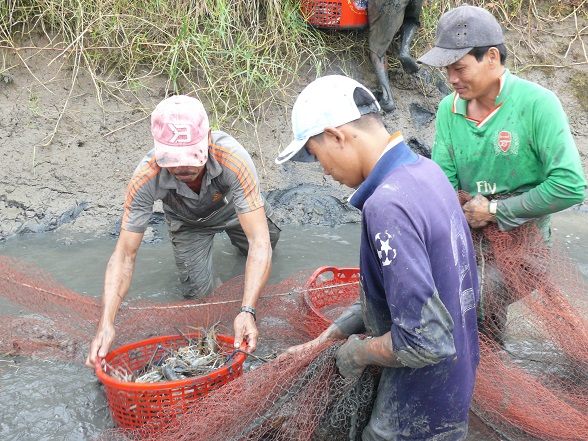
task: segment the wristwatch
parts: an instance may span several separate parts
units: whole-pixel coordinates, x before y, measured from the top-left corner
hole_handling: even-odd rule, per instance
[[[488,203],[488,212],[494,216],[496,215],[497,211],[497,200],[493,200]]]
[[[244,312],[246,312],[252,314],[255,322],[256,320],[256,311],[253,307],[249,306],[242,306],[239,311],[239,313]]]

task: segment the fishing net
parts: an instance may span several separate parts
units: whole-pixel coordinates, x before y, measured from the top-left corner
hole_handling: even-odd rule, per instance
[[[66,288],[45,271],[25,261],[0,255],[0,299],[3,304],[3,310],[14,311],[9,315],[2,315],[0,322],[0,352],[17,355],[33,356],[81,362],[85,360],[90,342],[95,334],[100,314],[100,299],[81,295]],[[210,327],[218,322],[217,331],[223,334],[233,334],[233,320],[240,306],[244,285],[244,276],[238,276],[225,283],[207,298],[206,302],[196,300],[164,303],[128,297],[121,306],[115,321],[117,346],[134,342],[158,335],[176,334],[178,328],[187,333]],[[257,310],[260,318],[258,326],[265,339],[265,347],[279,353],[291,345],[306,342],[320,332],[320,322],[309,313],[302,297],[306,281],[311,271],[297,274],[274,285],[268,284],[263,291]],[[357,290],[357,283],[351,284]]]
[[[485,422],[510,440],[588,440],[588,312],[586,283],[559,243],[546,244],[533,223],[528,223],[512,232],[501,232],[494,225],[472,232],[482,281],[479,317],[481,359],[477,375],[472,410]],[[207,394],[197,405],[165,425],[147,424],[139,429],[112,429],[101,434],[104,440],[141,439],[173,440],[192,439],[217,440],[304,440],[359,439],[371,412],[379,371],[370,367],[356,384],[345,380],[338,375],[333,356],[341,342],[330,342],[296,356],[282,354],[288,347],[311,340],[329,324],[328,313],[318,317],[314,308],[323,298],[353,299],[358,293],[358,278],[309,282],[311,271],[299,273],[276,284],[266,285],[258,305],[258,323],[260,338],[257,351],[247,358],[244,375]],[[4,310],[13,312],[0,317],[0,352],[80,362],[84,360],[98,323],[100,299],[82,296],[64,287],[49,274],[26,262],[0,255],[0,300]],[[232,323],[241,301],[244,278],[239,276],[222,285],[205,302],[191,301],[165,303],[129,298],[122,305],[116,320],[117,346],[142,340],[153,336],[175,334],[178,329],[187,334],[216,324],[219,334],[232,334]]]
[[[327,343],[299,356],[282,356],[208,394],[189,412],[165,426],[144,426],[140,429],[131,431],[111,430],[104,433],[101,438],[107,440],[124,440],[130,437],[145,440],[185,440],[204,439],[212,441],[241,440],[298,440],[307,439],[315,432],[314,440],[350,439],[355,440],[359,434],[355,427],[365,425],[369,416],[371,403],[375,392],[373,372],[366,371],[358,382],[351,382],[340,377],[337,373],[333,355],[341,343]]]
[[[479,319],[481,358],[477,373],[472,409],[484,421],[506,437],[513,440],[541,439],[546,440],[588,440],[588,289],[585,281],[558,241],[548,244],[534,222],[528,222],[511,232],[500,231],[495,224],[472,232],[481,277]],[[469,195],[459,193],[462,204],[469,199]]]

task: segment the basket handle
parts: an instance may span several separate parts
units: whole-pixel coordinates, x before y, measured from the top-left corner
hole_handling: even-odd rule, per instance
[[[332,272],[334,277],[337,271],[338,273],[339,269],[338,268],[331,266],[322,266],[315,270],[313,274],[311,276],[307,281],[306,286],[307,288],[311,287],[315,283],[319,276],[325,273]]]
[[[328,282],[334,279],[339,274],[344,274],[348,275],[359,273],[359,268],[355,267],[346,267],[340,268],[332,266],[324,266],[318,268],[309,278],[306,283],[306,288],[308,289],[311,287],[315,287],[318,285],[315,285],[318,278],[323,274],[329,272],[333,274],[333,279],[323,282],[324,283]]]

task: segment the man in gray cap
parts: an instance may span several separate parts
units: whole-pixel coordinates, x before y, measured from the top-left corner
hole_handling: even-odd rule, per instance
[[[545,237],[550,238],[549,215],[582,202],[585,197],[586,184],[578,151],[569,128],[568,120],[556,95],[543,87],[512,75],[505,66],[507,52],[501,27],[492,14],[483,8],[464,5],[448,11],[439,19],[435,47],[418,59],[419,63],[446,68],[448,81],[456,91],[440,102],[437,114],[436,131],[432,159],[439,164],[456,189],[468,192],[474,198],[462,208],[471,227],[480,228],[492,222],[497,223],[501,230],[508,231],[530,220],[536,221]]]
[[[420,63],[446,69],[448,81],[456,91],[442,100],[437,113],[435,140],[431,158],[439,164],[456,190],[466,191],[473,198],[462,207],[471,228],[480,228],[495,222],[500,230],[509,231],[529,221],[535,222],[546,240],[551,239],[550,215],[582,202],[585,197],[586,183],[577,149],[569,127],[568,120],[556,95],[543,87],[512,75],[505,66],[507,52],[501,27],[490,12],[480,7],[462,5],[443,14],[438,23],[435,47],[418,59]],[[503,304],[491,312],[491,330],[500,341],[506,318],[507,300],[502,299]]]

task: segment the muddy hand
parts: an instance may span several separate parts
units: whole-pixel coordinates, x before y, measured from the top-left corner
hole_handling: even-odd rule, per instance
[[[307,353],[312,352],[327,339],[321,334],[313,340],[299,345],[289,347],[284,353],[285,354],[295,356],[301,356]]]
[[[462,208],[468,223],[472,228],[480,228],[484,227],[493,221],[494,217],[488,210],[489,199],[478,193],[473,199],[464,204]]]
[[[359,378],[363,372],[368,363],[363,355],[365,351],[363,350],[366,341],[357,335],[351,335],[348,339],[337,351],[335,355],[337,366],[342,377],[347,378]]]
[[[326,340],[340,340],[348,337],[349,333],[346,334],[341,328],[341,324],[345,325],[350,329],[354,329],[357,322],[356,317],[351,317],[355,314],[356,308],[354,304],[349,308],[333,323],[315,339],[299,345],[289,347],[282,355],[299,356],[306,354],[304,353],[314,352],[318,346],[322,345]],[[358,301],[359,308],[362,308]],[[362,320],[360,328],[363,324]]]

